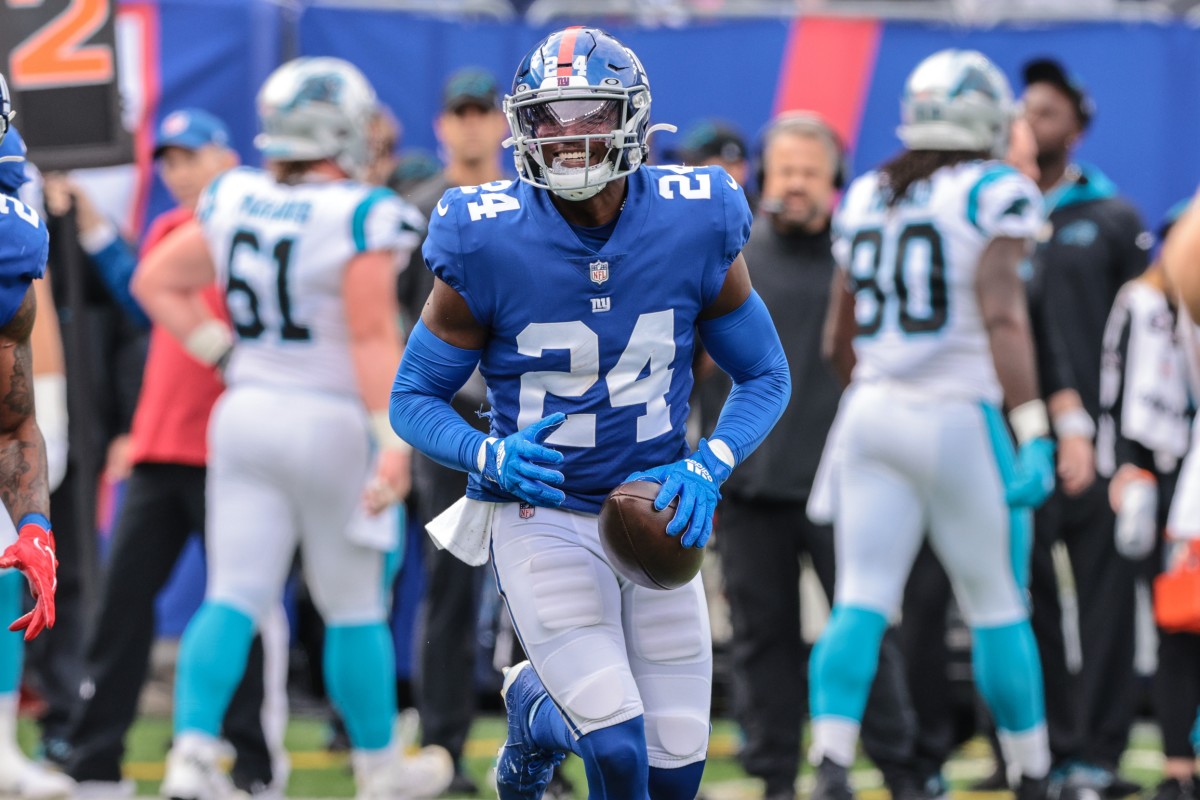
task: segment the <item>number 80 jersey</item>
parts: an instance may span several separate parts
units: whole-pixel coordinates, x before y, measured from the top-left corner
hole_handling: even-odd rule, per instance
[[[628,176],[626,202],[608,241],[597,251],[584,244],[555,208],[548,191],[509,181],[447,191],[432,214],[423,253],[429,269],[462,296],[476,319],[491,332],[479,365],[488,385],[492,436],[504,437],[559,410],[569,417],[546,441],[564,454],[564,507],[596,514],[606,494],[633,472],[672,462],[684,456],[695,326],[700,311],[716,299],[730,265],[748,238],[751,216],[742,190],[722,168],[643,167]],[[467,493],[473,498],[502,502],[515,500],[472,476]]]
[[[1000,162],[973,161],[939,169],[928,180],[915,183],[903,201],[888,209],[877,171],[868,173],[852,183],[834,219],[834,254],[854,293],[858,333],[854,341],[857,361],[853,377],[858,382],[891,380],[925,391],[932,397],[1000,401],[1002,396],[977,302],[975,279],[979,259],[990,240],[998,237],[1033,238],[1043,223],[1041,194],[1029,179]]]
[[[225,376],[230,385],[253,383],[358,396],[358,384],[349,353],[349,340],[343,296],[344,267],[359,253],[377,250],[395,251],[399,267],[407,264],[407,255],[418,243],[423,224],[418,213],[390,191],[350,180],[317,180],[293,184],[279,184],[269,172],[239,167],[221,176],[206,189],[196,214],[203,227],[238,341]]]

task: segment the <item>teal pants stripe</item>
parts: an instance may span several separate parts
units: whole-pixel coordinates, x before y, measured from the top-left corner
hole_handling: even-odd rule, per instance
[[[1033,513],[1027,509],[1010,509],[1010,551],[1013,574],[1019,588],[1028,589],[1033,531]],[[1016,455],[1006,422],[1001,411],[991,404],[981,404],[989,438],[1003,484],[1007,485],[1014,476],[1016,468]]]

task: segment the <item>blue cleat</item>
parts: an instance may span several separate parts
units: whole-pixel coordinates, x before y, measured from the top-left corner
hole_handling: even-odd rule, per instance
[[[530,721],[542,703],[549,700],[548,694],[528,660],[511,667],[506,673],[501,692],[506,707],[508,724],[507,739],[499,750],[496,766],[496,782],[499,800],[541,800],[557,766],[565,757],[566,753],[544,749],[535,743],[530,730]]]

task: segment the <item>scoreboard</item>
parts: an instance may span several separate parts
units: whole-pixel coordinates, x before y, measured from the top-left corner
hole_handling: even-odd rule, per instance
[[[6,75],[17,113],[15,124],[29,147],[31,160],[44,170],[60,170],[128,163],[132,160],[132,142],[123,125],[118,87],[114,21],[116,0],[0,0],[0,71]]]

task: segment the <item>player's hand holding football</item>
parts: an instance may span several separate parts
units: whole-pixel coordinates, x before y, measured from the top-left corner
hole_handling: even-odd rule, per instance
[[[35,603],[33,610],[13,622],[8,628],[13,631],[26,630],[25,637],[27,641],[36,637],[43,629],[52,628],[55,622],[54,596],[57,584],[56,570],[58,564],[55,553],[55,545],[48,518],[40,514],[27,514],[20,520],[18,540],[7,548],[0,557],[0,568],[14,568],[19,570],[27,577]]]
[[[532,505],[546,507],[556,507],[565,500],[565,493],[554,487],[563,483],[563,473],[542,464],[557,464],[563,461],[563,453],[540,443],[567,419],[565,414],[557,412],[503,439],[489,438],[484,444],[482,477],[498,485],[505,491]]]
[[[719,487],[731,474],[732,468],[714,454],[706,440],[701,440],[698,450],[684,460],[633,474],[624,481],[647,480],[663,484],[653,506],[658,510],[666,508],[675,497],[679,497],[678,509],[666,530],[671,536],[683,533],[681,544],[685,547],[703,548],[712,534],[713,518],[720,495]]]

